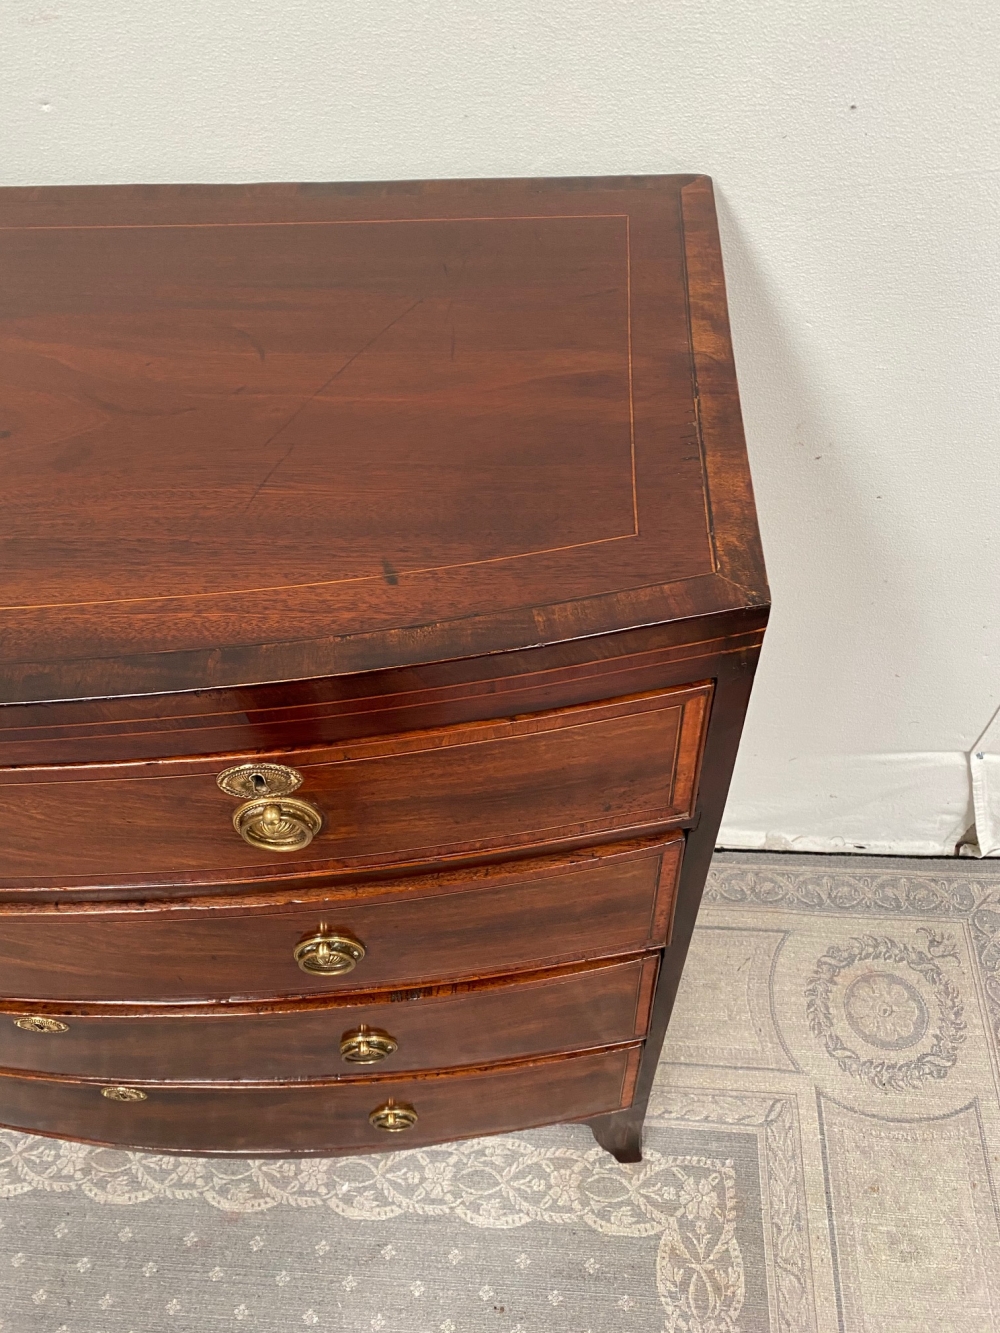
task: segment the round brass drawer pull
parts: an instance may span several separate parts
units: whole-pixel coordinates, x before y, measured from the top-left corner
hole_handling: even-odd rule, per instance
[[[385,1031],[361,1025],[356,1029],[344,1033],[340,1043],[340,1055],[346,1062],[366,1065],[377,1063],[391,1055],[398,1049],[398,1042]]]
[[[233,814],[233,823],[236,830],[247,843],[256,847],[275,852],[291,852],[307,847],[322,826],[322,815],[313,805],[294,797],[286,796],[275,798],[264,798],[247,801],[240,805]]]
[[[15,1019],[14,1023],[21,1030],[37,1033],[61,1033],[69,1030],[69,1025],[58,1020],[36,1015],[27,1015]]]
[[[116,1085],[101,1088],[101,1095],[107,1099],[119,1102],[139,1102],[147,1099],[147,1094],[140,1089],[133,1087]]]
[[[353,970],[366,954],[365,946],[356,938],[345,933],[322,930],[301,941],[294,950],[294,958],[300,969],[307,973],[326,976],[343,974]]]
[[[370,1113],[369,1120],[373,1127],[389,1132],[401,1132],[410,1128],[417,1123],[418,1117],[414,1108],[407,1104],[397,1104],[390,1098],[387,1102]]]

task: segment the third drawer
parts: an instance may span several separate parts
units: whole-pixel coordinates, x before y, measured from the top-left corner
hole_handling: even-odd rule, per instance
[[[327,997],[259,1006],[155,1007],[117,1013],[114,1006],[79,1008],[48,1006],[0,1011],[0,1067],[112,1080],[273,1080],[366,1077],[374,1074],[479,1065],[630,1042],[646,1035],[659,955],[415,991]],[[368,1063],[353,1063],[358,1056],[368,1057]]]

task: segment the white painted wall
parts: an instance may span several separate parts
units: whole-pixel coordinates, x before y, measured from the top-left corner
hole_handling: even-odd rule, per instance
[[[717,180],[748,436],[776,607],[724,829],[726,845],[932,853],[950,850],[972,819],[967,754],[1000,703],[998,661],[997,264],[1000,6],[987,0],[442,0],[4,0],[0,8],[0,182],[10,184],[153,181],[231,181],[706,171]]]

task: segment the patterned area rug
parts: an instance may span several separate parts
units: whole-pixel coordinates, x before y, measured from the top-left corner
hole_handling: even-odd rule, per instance
[[[728,853],[717,856],[654,1095],[642,1165],[621,1167],[595,1146],[587,1129],[570,1126],[372,1158],[256,1163],[181,1159],[93,1149],[0,1131],[0,1327],[4,1333],[198,1333],[218,1329],[283,1333],[300,1328],[368,1333],[924,1333],[1000,1333],[1000,1227],[995,1180],[1000,1152],[1000,866],[984,863]]]

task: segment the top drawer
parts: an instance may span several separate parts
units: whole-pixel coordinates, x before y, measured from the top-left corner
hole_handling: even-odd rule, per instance
[[[638,832],[686,822],[692,816],[712,685],[701,684],[501,720],[468,723],[302,751],[147,763],[34,768],[0,771],[0,798],[5,811],[0,889],[99,888],[105,889],[311,878],[333,873],[427,864],[446,858],[502,853],[628,830]],[[323,825],[309,846],[286,854],[248,845],[233,828],[232,816],[239,802],[217,788],[217,775],[233,764],[271,761],[295,767],[304,777],[297,795],[322,813]]]

